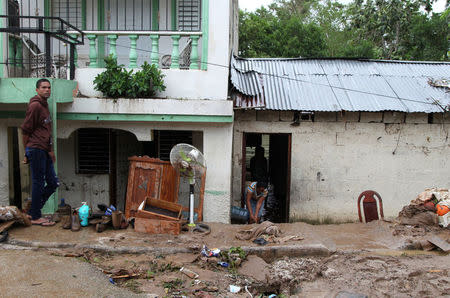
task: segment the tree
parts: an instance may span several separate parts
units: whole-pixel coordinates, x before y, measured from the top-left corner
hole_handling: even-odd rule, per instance
[[[419,60],[449,60],[449,7],[443,14],[431,14],[432,6],[435,0],[354,0],[348,5],[344,5],[334,0],[276,0],[268,9],[262,8],[253,13],[241,12],[240,25],[240,54],[244,57],[336,57],[359,58]]]
[[[353,42],[358,43],[369,41],[374,44],[374,48],[377,58],[388,59],[412,59],[421,60],[446,58],[446,49],[442,50],[442,43],[447,41],[448,26],[443,26],[438,17],[429,16],[434,0],[356,0],[350,4],[346,12],[346,16],[349,21],[347,29],[356,33]],[[418,47],[426,47],[425,51],[418,50]],[[432,38],[427,38],[424,34],[432,34]],[[420,11],[422,7],[426,12]],[[434,44],[437,40],[439,45]],[[437,53],[431,54],[432,51]]]
[[[269,10],[262,8],[253,13],[240,11],[239,55],[243,57],[320,57],[324,56],[326,47],[323,33],[318,25],[312,24],[306,24],[302,22],[301,18],[294,16],[279,19],[276,15],[274,10]]]

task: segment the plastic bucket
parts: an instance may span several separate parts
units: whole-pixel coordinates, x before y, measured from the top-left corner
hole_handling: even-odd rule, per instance
[[[235,206],[232,206],[231,209],[231,219],[232,223],[246,223],[248,218],[248,215],[249,213],[247,209]]]

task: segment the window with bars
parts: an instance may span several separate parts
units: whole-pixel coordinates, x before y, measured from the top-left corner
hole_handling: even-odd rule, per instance
[[[170,161],[170,152],[173,147],[177,144],[182,143],[192,144],[192,131],[158,131],[158,145],[159,157],[161,160]]]
[[[78,28],[82,28],[82,0],[52,0],[51,3],[51,8],[52,16],[59,17],[74,26]],[[53,26],[57,26],[61,23],[55,21]]]
[[[108,174],[110,169],[110,139],[111,131],[110,129],[94,128],[82,128],[77,131],[76,140],[77,173],[82,174]]]
[[[200,9],[201,9],[200,0],[178,0],[178,31],[200,31],[201,26]]]

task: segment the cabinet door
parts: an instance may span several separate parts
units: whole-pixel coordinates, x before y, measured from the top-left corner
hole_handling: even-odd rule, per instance
[[[161,191],[159,199],[170,202],[177,203],[178,202],[179,180],[179,176],[178,172],[174,169],[170,163],[162,165],[163,170],[163,174],[161,180]]]
[[[161,179],[161,166],[150,163],[132,161],[130,167],[130,174],[128,186],[125,213],[127,218],[134,217],[139,206],[145,199],[147,197],[155,199],[159,198]]]

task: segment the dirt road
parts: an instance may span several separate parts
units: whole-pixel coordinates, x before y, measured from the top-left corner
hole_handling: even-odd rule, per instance
[[[14,250],[0,250],[0,296],[5,297],[116,297],[138,297],[139,295],[128,290],[111,284],[108,277],[100,272],[97,268],[88,263],[72,258],[63,258],[51,255],[48,251]]]

